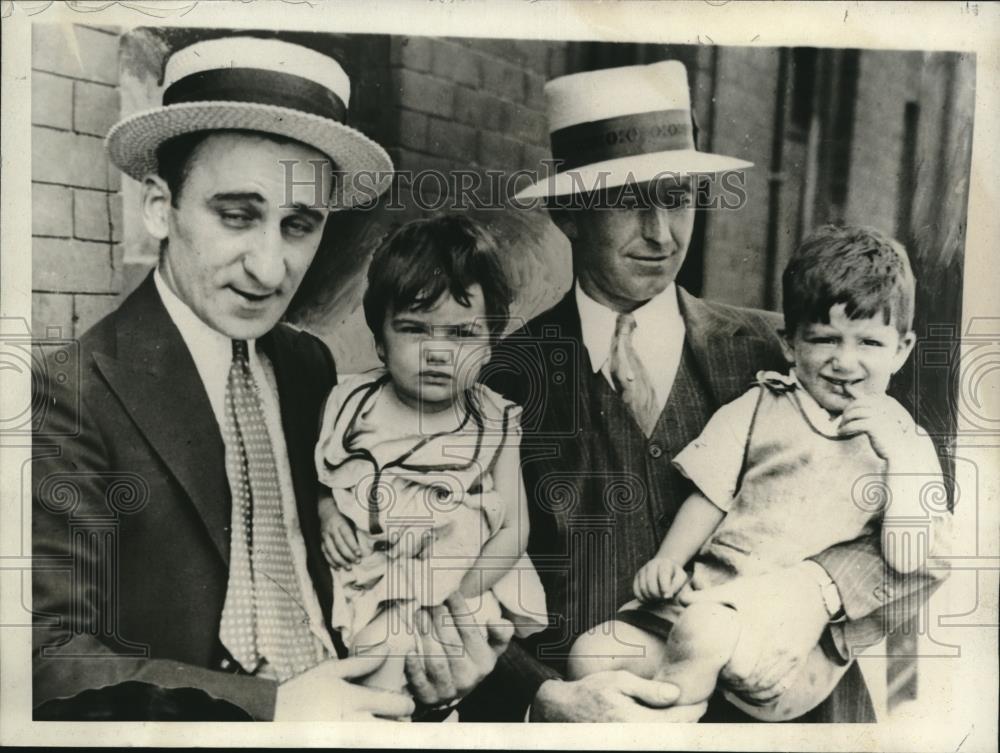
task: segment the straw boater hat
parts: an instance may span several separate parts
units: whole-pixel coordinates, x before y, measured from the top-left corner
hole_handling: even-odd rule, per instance
[[[715,173],[750,167],[752,163],[727,156],[697,151],[693,134],[690,99],[686,70],[680,61],[665,61],[646,65],[630,66],[573,74],[553,79],[545,85],[552,155],[556,162],[555,173],[519,192],[516,198],[552,197],[585,192],[596,188],[648,182],[664,174]]]
[[[345,208],[370,200],[388,186],[394,167],[384,148],[345,123],[350,93],[350,78],[333,58],[302,46],[277,40],[248,37],[231,37],[195,43],[174,53],[165,64],[162,106],[129,116],[111,128],[105,142],[111,161],[125,173],[138,180],[157,171],[156,150],[170,138],[198,131],[232,129],[276,134],[304,143],[329,156],[334,162],[334,170],[345,178],[338,181],[332,208]],[[365,182],[360,192],[349,177],[361,171],[371,171],[373,178]]]

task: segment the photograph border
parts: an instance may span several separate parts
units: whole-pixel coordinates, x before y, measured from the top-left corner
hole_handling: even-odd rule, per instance
[[[576,3],[377,2],[361,6],[346,2],[246,1],[95,2],[91,3],[11,2],[0,2],[4,107],[0,127],[3,184],[0,205],[0,338],[30,337],[31,285],[31,26],[35,23],[82,23],[126,28],[151,25],[274,28],[343,33],[375,33],[435,36],[590,40],[773,47],[800,46],[961,51],[976,53],[976,98],[963,287],[961,380],[975,355],[976,338],[1000,342],[1000,320],[995,291],[1000,288],[998,188],[1000,124],[1000,6],[975,3],[750,3],[686,2],[662,5],[644,2]],[[468,729],[425,723],[403,729],[390,724],[340,724],[48,723],[31,721],[30,625],[25,624],[30,596],[30,529],[24,496],[30,484],[30,438],[0,431],[0,698],[0,743],[36,745],[152,745],[503,748],[709,749],[904,750],[997,750],[997,634],[995,623],[966,631],[968,642],[955,662],[955,682],[939,718],[917,724],[888,721],[873,725],[676,725],[666,735],[661,725],[543,725],[474,725]],[[982,479],[995,479],[1000,433],[984,433],[960,411],[955,454],[975,464]],[[0,374],[0,417],[12,415],[32,402],[28,372],[5,368]],[[983,611],[996,617],[996,582],[1000,567],[995,536],[979,537],[988,549],[971,555],[965,568],[980,571],[990,586],[979,597],[994,600]],[[1000,490],[986,484],[986,499],[975,500],[979,530],[997,531]],[[1000,421],[1000,389],[984,390],[977,414]],[[977,363],[989,385],[996,385],[1000,362]]]

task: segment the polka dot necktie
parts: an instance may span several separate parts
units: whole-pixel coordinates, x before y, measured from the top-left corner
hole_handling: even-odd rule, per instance
[[[610,356],[610,371],[614,385],[647,438],[652,435],[659,417],[659,413],[654,391],[648,375],[633,346],[632,339],[637,322],[631,313],[620,313],[617,318]]]
[[[269,670],[280,683],[317,664],[316,648],[301,597],[283,517],[278,472],[257,386],[250,369],[247,342],[233,340],[233,357],[227,382],[224,429],[226,466],[232,494],[232,513],[229,580],[220,629],[221,642],[246,671],[255,672],[265,660]]]

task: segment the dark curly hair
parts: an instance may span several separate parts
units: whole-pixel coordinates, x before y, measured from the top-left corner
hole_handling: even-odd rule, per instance
[[[804,239],[792,255],[783,274],[783,304],[786,332],[792,336],[800,325],[817,322],[828,324],[830,308],[838,304],[845,304],[848,318],[871,318],[881,314],[885,324],[894,324],[902,335],[912,328],[915,294],[915,280],[905,248],[897,241],[875,229],[865,227],[825,225],[817,229]]]
[[[468,293],[470,287],[478,283],[482,290],[491,340],[494,345],[507,325],[512,294],[507,278],[499,259],[497,243],[492,234],[478,222],[464,215],[442,215],[407,223],[386,238],[375,252],[368,270],[368,285],[363,301],[366,321],[377,342],[381,342],[385,318],[389,311],[424,311],[432,307],[446,290],[463,306],[470,305]]]

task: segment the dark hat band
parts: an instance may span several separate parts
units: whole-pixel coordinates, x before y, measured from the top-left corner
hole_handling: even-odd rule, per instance
[[[552,132],[550,138],[553,158],[562,163],[558,168],[562,171],[609,160],[665,151],[695,149],[692,127],[691,110],[677,109],[633,114],[572,125]]]
[[[192,102],[226,101],[245,102],[289,108],[342,122],[346,121],[347,106],[338,95],[323,85],[296,75],[274,71],[248,68],[223,68],[195,73],[178,80],[168,87],[163,93],[163,105],[169,105]]]

